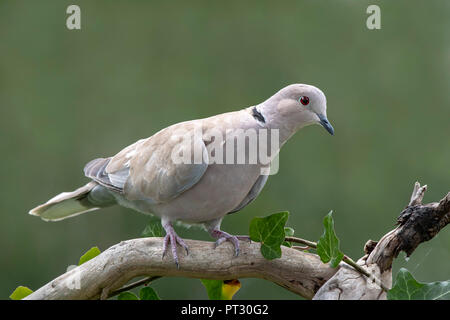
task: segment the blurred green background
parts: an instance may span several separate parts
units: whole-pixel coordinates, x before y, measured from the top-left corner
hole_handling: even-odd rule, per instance
[[[333,208],[336,228],[343,251],[355,259],[361,257],[366,239],[377,240],[393,227],[396,217],[407,203],[415,180],[429,185],[425,202],[440,200],[450,189],[449,163],[450,159],[450,2],[442,1],[215,1],[44,1],[0,0],[0,130],[1,134],[0,269],[0,298],[6,299],[16,286],[23,284],[35,290],[62,273],[88,249],[97,245],[102,251],[122,240],[139,237],[150,217],[123,208],[114,207],[55,223],[47,223],[27,214],[28,210],[63,191],[70,191],[88,182],[82,173],[83,166],[93,158],[112,155],[129,144],[174,123],[238,109],[259,103],[287,84],[306,83],[320,87],[328,97],[328,117],[337,131],[333,138],[318,126],[305,128],[286,144],[280,155],[280,172],[271,178],[257,200],[238,214],[231,215],[224,220],[223,229],[234,234],[247,234],[251,218],[287,209],[291,214],[288,222],[302,238],[317,240],[322,233],[322,218]],[[395,262],[395,273],[402,265],[411,271],[420,282],[450,279],[450,231],[444,229],[435,239],[420,246],[408,262],[402,255]],[[163,299],[207,299],[200,281],[194,279],[163,278],[153,284]],[[295,299],[299,297],[271,283],[256,279],[242,279],[242,287],[235,299]],[[74,3],[81,7],[82,30],[72,32],[66,28],[66,7]],[[370,3],[381,6],[381,30],[368,30],[366,8]],[[179,235],[189,238],[211,240],[207,234],[197,229],[178,229]]]

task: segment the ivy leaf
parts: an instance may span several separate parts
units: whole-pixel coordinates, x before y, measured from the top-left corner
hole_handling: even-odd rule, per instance
[[[263,218],[257,217],[253,218],[250,224],[250,228],[249,232],[251,240],[261,243],[261,252],[264,257],[269,260],[281,257],[281,244],[283,243],[285,236],[285,232],[284,228],[289,215],[289,212],[279,212]]]
[[[201,279],[202,284],[204,285],[207,291],[208,296],[210,300],[221,300],[222,294],[222,290],[223,282],[224,281],[220,280]]]
[[[146,286],[148,287],[144,287],[140,290],[139,295],[141,300],[161,300],[157,293],[156,292],[153,288]]]
[[[285,237],[291,237],[294,235],[294,231],[295,232],[293,228],[289,227],[285,227],[284,229],[285,233]],[[292,243],[291,242],[283,241],[282,245],[289,247],[292,247]]]
[[[24,286],[18,286],[9,297],[10,299],[15,300],[21,300],[32,293],[34,291]]]
[[[134,293],[127,291],[123,292],[122,292],[118,295],[117,300],[139,300],[139,299]]]
[[[323,221],[325,229],[323,234],[319,240],[317,244],[317,253],[320,257],[322,262],[326,263],[330,262],[331,267],[336,268],[345,255],[340,251],[339,246],[339,240],[336,235],[334,229],[334,222],[332,216],[332,211],[330,211]]]
[[[224,280],[226,281],[218,280],[202,279],[201,281],[207,290],[208,296],[210,300],[232,300],[232,299],[236,292],[240,289],[241,285],[238,279],[230,280]]]
[[[141,234],[144,237],[161,237],[164,235],[164,231],[159,220],[155,219],[152,219],[147,225]]]
[[[420,283],[416,281],[410,272],[406,268],[401,268],[397,274],[395,280],[394,285],[391,290],[388,291],[387,298],[390,300],[450,300],[450,281],[435,282],[429,283]]]
[[[220,300],[232,300],[233,297],[241,287],[241,284],[239,280],[235,279],[231,280],[227,280],[223,281],[222,292],[222,299]]]
[[[100,254],[101,252],[98,247],[92,247],[92,248],[88,250],[85,254],[81,256],[79,261],[78,265],[81,265],[86,262],[90,260]]]

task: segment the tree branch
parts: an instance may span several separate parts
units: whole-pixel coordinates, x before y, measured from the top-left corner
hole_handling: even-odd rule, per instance
[[[312,298],[316,292],[337,270],[322,263],[317,255],[300,251],[282,246],[282,255],[281,259],[267,260],[260,254],[260,243],[241,242],[241,254],[236,258],[231,243],[225,243],[215,249],[212,242],[185,240],[190,249],[189,255],[181,255],[179,270],[175,265],[170,254],[162,260],[162,238],[140,238],[124,241],[111,247],[96,257],[60,276],[29,295],[24,299],[90,299],[107,298],[127,283],[131,279],[142,276],[162,276],[228,280],[247,277],[266,279],[306,298]]]
[[[305,247],[297,247],[293,246],[292,248],[298,249],[301,250],[306,250],[310,248],[318,249],[317,248],[317,244],[318,243],[307,240],[301,238],[293,237],[285,237],[285,241],[304,244],[307,246]],[[349,257],[345,254],[342,260],[342,261],[351,266],[356,270],[363,275],[364,275],[369,278],[373,278],[373,275],[369,273],[362,267],[355,262]],[[384,291],[388,291],[388,290],[382,283],[379,279],[375,278],[373,279]]]
[[[366,255],[355,262],[346,256],[336,270],[322,263],[318,255],[282,246],[282,255],[281,259],[267,260],[260,254],[260,244],[253,242],[241,242],[241,254],[234,258],[234,247],[229,243],[225,243],[215,249],[212,242],[186,240],[190,250],[189,255],[181,255],[179,270],[175,265],[170,254],[162,260],[162,238],[142,238],[124,241],[108,249],[93,259],[71,270],[45,285],[24,299],[104,299],[162,276],[228,280],[247,277],[266,279],[306,298],[323,299],[386,299],[386,288],[390,288],[392,283],[392,263],[401,251],[405,251],[409,257],[420,243],[430,240],[443,228],[450,223],[450,192],[439,202],[422,205],[422,200],[427,187],[416,183],[409,203],[397,219],[398,226],[376,242],[369,239],[364,248]],[[316,246],[315,242],[289,236],[288,241],[304,244],[312,248]],[[149,277],[127,285],[131,279],[143,276]]]
[[[354,270],[344,265],[316,294],[314,299],[386,299],[386,293],[377,286],[376,279],[380,279],[383,286],[390,288],[392,284],[392,262],[402,250],[410,256],[420,243],[430,240],[443,228],[450,223],[450,192],[441,201],[422,205],[422,201],[428,186],[422,186],[416,181],[408,206],[401,213],[397,220],[398,226],[386,234],[377,242],[370,240],[365,244],[366,255],[356,262],[372,276],[364,278]]]

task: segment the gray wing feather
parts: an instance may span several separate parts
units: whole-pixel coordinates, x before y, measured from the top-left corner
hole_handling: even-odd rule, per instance
[[[107,166],[111,160],[111,158],[100,158],[90,161],[84,168],[84,173],[86,177],[90,178],[101,185],[111,190],[121,193],[123,192],[123,187],[124,183],[118,183],[119,179],[115,178],[111,179],[110,175],[106,171]]]
[[[230,214],[239,211],[252,202],[259,194],[263,188],[268,179],[268,175],[260,175],[253,186],[250,190],[249,192],[242,202],[234,209],[227,214]]]
[[[208,169],[208,154],[202,136],[194,135],[194,124],[179,124],[162,130],[150,138],[140,140],[124,149],[111,158],[94,160],[86,166],[85,171],[87,176],[110,189],[121,192],[128,201],[143,200],[153,203],[161,203],[168,202],[196,184]],[[175,151],[183,151],[189,158],[197,154],[202,155],[202,160],[198,163],[194,162],[180,163],[173,161],[172,156]]]
[[[151,157],[144,157],[140,159],[131,158],[131,166],[130,177],[127,181],[124,187],[124,191],[128,199],[133,200],[150,200],[155,203],[160,203],[167,202],[173,199],[196,184],[201,178],[206,171],[208,166],[208,155],[203,141],[199,141],[198,145],[199,151],[203,155],[201,163],[174,163],[171,159],[172,146],[167,145],[163,148],[153,148],[143,151],[141,155],[149,152],[153,153]]]

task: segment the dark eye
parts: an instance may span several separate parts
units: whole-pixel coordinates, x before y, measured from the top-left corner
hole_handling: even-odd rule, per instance
[[[299,100],[303,106],[304,104],[305,106],[309,104],[309,98],[306,96],[301,96]]]

